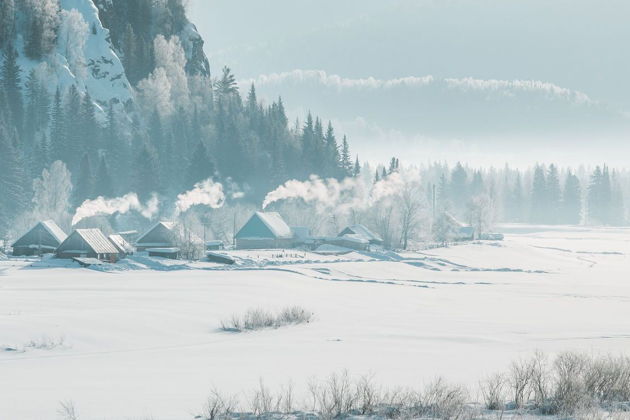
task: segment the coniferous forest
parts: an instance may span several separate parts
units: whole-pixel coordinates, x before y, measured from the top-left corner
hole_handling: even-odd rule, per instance
[[[182,0],[96,0],[98,19],[88,22],[80,12],[62,10],[57,0],[2,0],[0,8],[0,237],[8,237],[26,212],[43,217],[56,205],[48,197],[63,196],[54,191],[68,191],[71,211],[86,200],[98,197],[117,197],[134,191],[143,202],[157,192],[164,203],[172,203],[177,195],[210,177],[243,192],[244,200],[257,207],[266,194],[290,179],[307,180],[312,174],[324,178],[362,177],[373,182],[400,168],[397,160],[388,169],[377,163],[363,163],[351,152],[348,138],[336,132],[331,123],[310,114],[303,120],[289,120],[281,96],[269,104],[258,99],[255,86],[239,86],[235,73],[228,67],[213,71],[203,51],[203,41],[188,20]],[[484,207],[492,207],[492,220],[554,224],[567,223],[626,224],[623,192],[629,176],[605,167],[569,169],[550,164],[526,169],[476,169],[457,164],[453,168],[437,163],[420,168],[423,204],[453,213],[462,220],[469,220],[481,201]],[[96,61],[88,55],[102,32],[125,70],[117,75],[102,70],[114,60],[104,56]],[[101,81],[118,82],[119,91],[103,93]],[[72,78],[59,76],[61,70],[68,71]]]

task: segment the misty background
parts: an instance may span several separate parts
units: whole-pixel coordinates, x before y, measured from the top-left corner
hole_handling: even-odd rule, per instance
[[[590,0],[568,1],[463,0],[433,1],[392,0],[302,1],[277,0],[272,2],[213,0],[189,0],[189,15],[205,40],[205,48],[215,73],[223,64],[232,67],[244,93],[251,82],[255,82],[259,96],[269,102],[281,95],[287,106],[288,118],[302,121],[309,110],[333,122],[339,131],[348,134],[353,149],[364,160],[383,162],[396,153],[406,163],[423,163],[430,160],[463,161],[478,165],[528,165],[540,161],[570,165],[606,163],[615,166],[627,165],[630,99],[627,78],[630,73],[630,63],[625,44],[630,35],[626,19],[630,12],[630,4],[620,0],[600,2]]]

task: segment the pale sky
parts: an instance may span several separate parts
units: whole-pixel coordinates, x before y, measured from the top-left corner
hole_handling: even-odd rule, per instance
[[[628,143],[630,100],[630,59],[627,42],[630,38],[630,2],[623,0],[467,0],[190,0],[189,15],[206,40],[206,49],[215,75],[223,65],[229,65],[244,84],[254,80],[263,98],[283,97],[291,116],[301,116],[309,109],[334,123],[349,135],[354,149],[371,160],[382,154],[384,144],[414,149],[407,159],[449,159],[455,150],[473,160],[549,159],[569,163],[586,160],[621,161],[620,148],[630,153]],[[545,155],[533,153],[531,145],[544,148]]]

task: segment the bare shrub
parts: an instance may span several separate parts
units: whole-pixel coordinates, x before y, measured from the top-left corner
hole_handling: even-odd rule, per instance
[[[236,332],[251,331],[269,328],[278,328],[283,326],[300,324],[305,323],[310,323],[314,314],[298,306],[294,306],[285,308],[277,314],[261,309],[250,309],[241,316],[234,314],[229,319],[221,321],[220,328],[225,331]]]
[[[353,411],[357,400],[356,387],[352,386],[349,375],[346,370],[339,374],[332,374],[325,382],[319,383],[313,380],[309,384],[309,390],[314,404],[314,411],[317,411],[322,417],[327,419],[336,418],[349,413]]]
[[[64,420],[78,420],[78,416],[73,402],[71,401],[60,401],[60,406],[57,411],[58,416]]]
[[[266,414],[279,411],[278,408],[278,404],[274,403],[275,398],[270,390],[264,384],[263,380],[260,379],[258,388],[254,390],[251,397],[250,404],[250,409],[253,414],[259,417]]]
[[[495,374],[480,383],[480,389],[483,397],[485,409],[493,410],[504,410],[506,401],[506,380],[504,374]]]
[[[609,356],[591,360],[585,373],[585,382],[586,392],[599,403],[603,405],[607,405],[615,402],[626,401],[630,401],[630,360],[626,357],[615,357]]]
[[[445,420],[451,420],[462,419],[466,416],[467,410],[466,404],[468,396],[467,390],[460,386],[448,385],[444,379],[440,378],[433,382],[426,388],[422,394],[422,415],[428,416]]]
[[[51,350],[60,347],[64,347],[65,343],[65,336],[60,336],[56,338],[52,338],[44,335],[37,339],[33,339],[28,342],[24,344],[24,349],[28,348],[42,350]]]
[[[373,375],[367,375],[361,377],[356,384],[356,401],[358,413],[362,415],[371,415],[375,413],[378,405],[382,397],[380,392],[373,383]]]
[[[593,405],[593,399],[588,396],[584,378],[589,364],[589,358],[585,355],[568,352],[559,355],[554,362],[554,370],[556,375],[556,379],[553,400],[553,408],[556,413],[567,414],[572,414],[581,410],[587,409]]]
[[[512,390],[515,407],[520,408],[524,407],[529,397],[529,393],[532,376],[532,364],[530,361],[522,360],[512,362],[508,375],[508,381]]]
[[[531,384],[530,384],[533,395],[535,407],[540,409],[544,412],[550,411],[550,401],[551,373],[545,355],[541,352],[537,351],[534,355],[531,361]]]
[[[212,389],[201,414],[195,417],[202,420],[217,420],[229,418],[232,412],[233,413],[236,406],[236,401],[235,397],[227,397],[223,395],[217,390]]]

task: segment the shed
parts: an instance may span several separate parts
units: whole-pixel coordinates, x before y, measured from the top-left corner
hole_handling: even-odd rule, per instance
[[[103,261],[116,262],[119,258],[119,251],[109,239],[104,235],[100,229],[77,229],[57,248],[56,255],[59,258],[94,258]]]
[[[47,253],[54,253],[55,251],[67,237],[66,233],[52,220],[46,220],[38,223],[15,242],[12,246],[14,256],[26,256],[39,255]]]
[[[136,249],[139,251],[144,251],[150,248],[172,248],[177,246],[177,236],[175,230],[175,222],[160,221],[154,225],[136,240]]]
[[[205,247],[206,251],[216,250],[220,250],[224,249],[224,242],[220,240],[209,240],[205,242]]]
[[[380,236],[373,232],[365,226],[361,224],[356,224],[347,227],[339,233],[339,237],[346,235],[356,235],[365,239],[371,244],[378,245],[383,245],[383,240]]]
[[[367,239],[360,235],[354,234],[346,234],[341,236],[329,238],[325,239],[325,243],[340,247],[356,250],[368,250],[370,243]]]
[[[124,258],[128,255],[133,254],[134,250],[132,246],[126,241],[122,235],[118,234],[111,234],[108,238],[113,245],[118,249],[120,258]]]
[[[166,258],[169,259],[179,259],[181,255],[180,247],[165,247],[163,248],[150,248],[146,249],[149,255],[149,256]]]
[[[265,249],[284,248],[291,247],[294,243],[294,238],[292,230],[277,212],[255,212],[235,236],[236,242],[236,247],[240,249]]]

